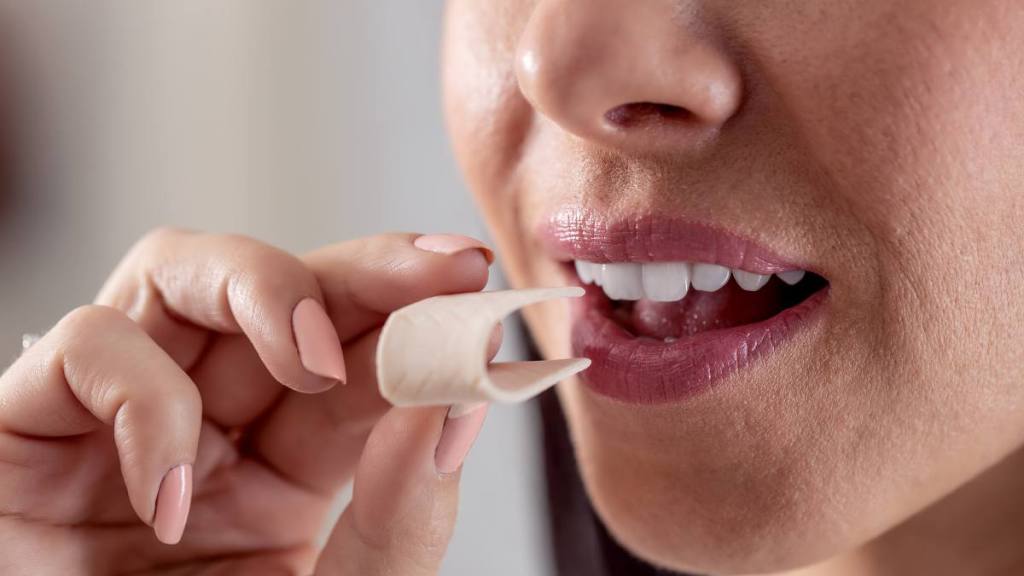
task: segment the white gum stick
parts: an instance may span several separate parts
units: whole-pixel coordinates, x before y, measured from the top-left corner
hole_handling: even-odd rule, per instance
[[[564,379],[586,369],[591,363],[589,359],[579,358],[539,361],[496,362],[488,364],[486,356],[491,332],[500,321],[520,308],[545,301],[583,296],[582,287],[514,290],[438,296],[418,302],[392,313],[382,329],[378,344],[376,362],[378,383],[381,395],[395,406],[452,405],[455,415],[486,402],[516,403],[530,399]]]

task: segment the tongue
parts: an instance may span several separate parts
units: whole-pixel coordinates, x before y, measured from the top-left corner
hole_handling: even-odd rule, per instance
[[[636,335],[662,339],[690,336],[703,331],[726,328],[761,321],[776,315],[791,304],[785,294],[785,285],[774,280],[757,292],[747,292],[731,282],[717,292],[702,292],[691,289],[681,302],[662,303],[645,300],[623,305],[616,313],[621,323]]]

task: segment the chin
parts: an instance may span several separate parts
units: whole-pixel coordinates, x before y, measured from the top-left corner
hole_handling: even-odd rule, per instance
[[[764,415],[750,410],[735,419],[705,406],[668,414],[666,408],[629,406],[594,393],[578,382],[566,382],[559,391],[568,418],[583,481],[596,512],[613,537],[632,554],[656,566],[683,572],[722,574],[764,574],[808,566],[849,549],[870,535],[849,533],[849,520],[859,518],[842,500],[857,483],[856,478],[846,484],[836,482],[841,471],[837,461],[806,460],[793,456],[790,433],[760,419]],[[710,397],[706,400],[729,404],[728,399]]]

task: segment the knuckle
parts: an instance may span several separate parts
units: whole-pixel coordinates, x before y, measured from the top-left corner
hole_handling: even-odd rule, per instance
[[[168,226],[162,226],[153,229],[144,234],[136,243],[132,252],[148,253],[152,251],[157,250],[181,237],[186,231],[180,228]]]
[[[181,240],[181,238],[189,231],[179,228],[166,226],[153,229],[143,235],[128,251],[118,267],[118,271],[123,272],[133,271],[140,274],[155,262],[161,261],[161,255],[167,251],[168,247]]]
[[[299,287],[308,292],[313,292],[316,284],[312,274],[298,259],[285,252],[269,246],[252,244],[243,248],[236,275],[236,281],[232,287],[238,296],[250,296],[262,299],[267,298],[273,299],[291,294]]]
[[[187,231],[170,227],[160,227],[149,231],[135,242],[120,261],[101,289],[96,302],[111,305],[124,310],[131,310],[140,305],[139,298],[146,296],[140,293],[139,288],[148,285],[148,277],[153,268],[165,257],[168,247],[179,240]]]
[[[79,307],[66,314],[57,325],[55,331],[66,336],[76,336],[89,333],[97,333],[108,334],[113,331],[122,331],[135,325],[122,311],[112,307],[92,304]]]
[[[120,387],[99,385],[107,380],[103,375],[107,367],[108,345],[113,338],[120,338],[120,344],[124,346],[123,335],[135,329],[135,324],[118,309],[100,305],[86,305],[73,310],[58,322],[53,331],[54,338],[48,349],[48,361],[52,370],[62,372],[69,383],[77,383],[78,394],[93,400],[90,404],[101,405],[102,396],[111,392],[118,391]]]
[[[59,321],[52,331],[53,339],[50,348],[54,360],[64,362],[66,366],[79,367],[93,365],[95,359],[104,346],[112,340],[140,330],[134,322],[120,310],[107,306],[93,304],[82,306],[71,311]]]
[[[197,415],[202,414],[202,401],[201,394],[196,386],[189,384],[181,386],[176,385],[171,390],[171,392],[166,400],[162,401],[162,410],[175,414],[179,414],[182,418],[186,418],[190,415]]]
[[[339,522],[343,529],[347,530],[356,544],[364,550],[373,552],[381,556],[385,556],[391,553],[394,543],[394,538],[388,531],[379,529],[374,526],[367,526],[357,520],[350,507],[343,514]]]
[[[434,519],[423,522],[414,522],[415,526],[406,526],[401,522],[385,525],[372,522],[368,525],[360,522],[347,510],[341,520],[354,539],[362,549],[382,558],[391,558],[396,564],[415,567],[417,572],[430,573],[437,568],[436,564],[444,557],[450,543],[451,531],[444,520]]]
[[[292,257],[285,251],[249,236],[237,234],[224,234],[214,237],[216,242],[222,252],[231,257],[241,265],[256,270],[270,270],[289,264]]]

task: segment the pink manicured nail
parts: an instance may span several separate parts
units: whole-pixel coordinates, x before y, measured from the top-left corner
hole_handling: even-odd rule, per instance
[[[315,299],[307,298],[297,305],[293,313],[293,329],[301,362],[307,370],[322,377],[332,379],[345,384],[347,379],[346,367],[341,344],[337,333],[325,310]]]
[[[186,524],[191,504],[193,487],[193,468],[191,464],[176,466],[166,474],[161,483],[156,502],[156,508],[153,525],[154,531],[157,539],[166,544],[171,545],[177,544],[181,540]]]
[[[468,250],[475,249],[480,251],[484,256],[488,264],[492,264],[494,260],[494,254],[492,250],[480,241],[467,236],[450,234],[424,235],[415,240],[414,244],[417,248],[431,252],[449,255],[453,255]]]
[[[482,405],[466,414],[453,418],[450,411],[445,423],[435,453],[435,466],[437,471],[442,474],[449,474],[458,470],[462,465],[481,429],[487,412],[487,405]]]

